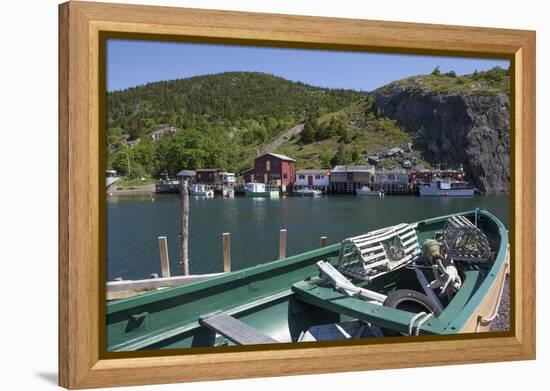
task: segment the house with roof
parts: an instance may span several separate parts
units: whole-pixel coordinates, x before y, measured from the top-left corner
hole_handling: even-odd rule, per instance
[[[245,183],[252,183],[254,182],[286,187],[288,185],[293,183],[295,174],[295,160],[285,155],[272,153],[266,153],[255,158],[253,168],[243,171],[242,173]]]
[[[196,171],[192,170],[188,170],[184,169],[177,173],[176,175],[179,181],[181,181],[185,180],[190,184],[195,183],[196,179]]]
[[[358,189],[360,189],[364,186],[368,186],[374,180],[375,170],[373,166],[349,166],[341,165],[333,168],[330,172],[330,189],[332,193],[339,194],[353,194]]]
[[[294,186],[299,189],[305,187],[307,187],[325,191],[327,191],[330,185],[330,169],[302,169],[297,171],[295,177]]]
[[[196,182],[200,184],[214,185],[218,185],[220,182],[220,169],[205,168],[203,169],[196,169]]]

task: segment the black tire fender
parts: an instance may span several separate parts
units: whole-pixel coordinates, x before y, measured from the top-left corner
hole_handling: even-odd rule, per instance
[[[405,307],[404,304],[410,303],[414,306],[417,305],[419,309],[418,311],[410,311],[417,313],[423,311],[427,313],[431,312],[435,316],[439,316],[441,312],[433,300],[425,294],[413,290],[405,289],[401,289],[393,292],[389,295],[387,297],[383,304],[385,306],[398,309]]]
[[[387,297],[383,304],[384,306],[407,311],[414,313],[418,313],[422,312],[431,313],[435,316],[439,316],[441,312],[433,300],[425,294],[413,290],[405,289],[401,289],[393,292],[389,295]],[[383,328],[384,335],[391,336],[402,335],[394,331]]]

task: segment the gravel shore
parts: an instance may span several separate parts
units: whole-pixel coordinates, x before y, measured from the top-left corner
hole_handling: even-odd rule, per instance
[[[143,195],[149,195],[155,193],[155,184],[141,185],[137,186],[133,186],[129,188],[125,188],[117,189],[116,184],[111,188],[107,189],[107,196],[120,196]]]
[[[498,315],[491,324],[490,331],[508,331],[510,326],[510,278],[508,274],[506,277],[503,294],[501,300],[500,306],[498,311]]]

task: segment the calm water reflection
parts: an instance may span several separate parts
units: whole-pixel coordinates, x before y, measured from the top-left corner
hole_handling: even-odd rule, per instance
[[[509,195],[493,195],[467,198],[442,198],[397,196],[384,198],[345,196],[331,196],[318,199],[295,197],[276,199],[255,199],[247,198],[221,199],[190,198],[190,238],[189,253],[191,274],[222,272],[222,249],[221,233],[231,232],[232,269],[236,270],[276,259],[278,252],[278,232],[280,228],[288,228],[287,254],[292,255],[318,247],[320,236],[328,236],[330,244],[348,237],[364,233],[372,229],[402,222],[410,222],[478,207],[492,211],[507,227],[509,220]],[[128,279],[146,278],[152,273],[160,273],[157,236],[167,236],[172,274],[178,274],[180,219],[180,201],[177,195],[108,197],[107,208],[107,279],[112,280],[117,277]]]

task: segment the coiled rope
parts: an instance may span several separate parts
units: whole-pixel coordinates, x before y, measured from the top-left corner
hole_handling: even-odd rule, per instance
[[[421,313],[419,313],[412,317],[408,325],[408,333],[411,337],[413,335],[418,336],[420,332],[420,328],[433,316],[433,313],[419,312]],[[415,325],[416,322],[416,327]]]

